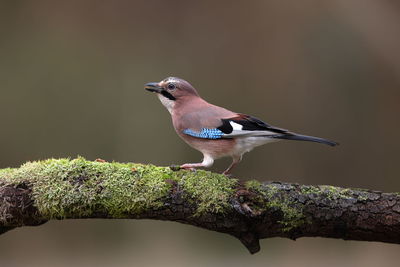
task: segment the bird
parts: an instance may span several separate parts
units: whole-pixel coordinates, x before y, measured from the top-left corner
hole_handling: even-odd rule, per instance
[[[186,143],[203,154],[203,160],[199,163],[187,163],[180,165],[180,169],[196,170],[198,168],[207,168],[212,166],[215,160],[224,157],[232,157],[232,162],[229,166],[223,173],[225,175],[230,175],[233,168],[242,160],[243,154],[250,151],[254,148],[272,142],[282,140],[288,140],[309,141],[324,144],[335,147],[338,143],[327,139],[299,134],[280,128],[270,125],[255,117],[248,115],[234,112],[224,108],[209,103],[200,96],[195,88],[188,82],[180,78],[174,77],[168,77],[161,81],[146,83],[144,88],[149,91],[157,94],[158,98],[170,113],[175,131]]]

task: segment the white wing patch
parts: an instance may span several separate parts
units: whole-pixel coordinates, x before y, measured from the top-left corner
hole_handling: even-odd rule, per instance
[[[233,121],[229,121],[229,122],[232,127],[232,132],[228,134],[224,134],[223,137],[228,138],[236,137],[253,136],[264,136],[266,137],[270,135],[274,135],[278,134],[275,132],[260,130],[255,131],[249,130],[243,130],[243,125]]]
[[[233,131],[241,131],[243,128],[243,126],[233,121],[230,121],[230,123],[233,129]]]

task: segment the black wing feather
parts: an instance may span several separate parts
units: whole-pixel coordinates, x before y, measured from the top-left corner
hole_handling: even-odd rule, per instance
[[[229,119],[221,119],[222,123],[222,125],[217,128],[217,129],[221,130],[224,134],[228,134],[232,133],[233,129],[233,128],[230,123],[231,120]]]
[[[272,126],[255,117],[249,116],[247,116],[246,120],[246,124],[243,129],[246,130],[264,130],[279,133],[284,134],[282,133],[286,133],[290,132],[288,130]]]
[[[220,129],[223,133],[228,134],[232,133],[233,129],[230,123],[230,122],[234,122],[243,126],[242,130],[253,131],[265,131],[274,132],[278,134],[285,134],[289,133],[289,131],[285,129],[275,127],[270,125],[255,117],[254,117],[247,115],[242,114],[238,114],[238,116],[236,117],[226,119],[222,119],[222,125],[216,129]]]

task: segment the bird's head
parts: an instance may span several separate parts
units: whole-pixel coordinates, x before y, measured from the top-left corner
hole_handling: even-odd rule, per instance
[[[159,82],[153,82],[145,84],[145,89],[151,92],[157,93],[158,96],[163,105],[171,112],[173,108],[177,102],[187,101],[186,100],[191,97],[199,97],[198,93],[192,85],[186,81],[182,79],[174,77],[169,77]]]

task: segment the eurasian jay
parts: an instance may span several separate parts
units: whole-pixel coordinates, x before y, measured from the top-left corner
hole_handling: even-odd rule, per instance
[[[202,163],[187,163],[180,166],[180,168],[193,170],[199,167],[211,167],[215,159],[228,156],[233,158],[232,164],[222,173],[226,175],[229,174],[233,167],[241,161],[243,154],[258,146],[283,139],[290,140],[310,141],[334,146],[338,143],[331,141],[316,137],[297,134],[284,129],[272,126],[254,117],[247,115],[230,111],[224,108],[210,104],[200,97],[195,88],[189,83],[182,79],[174,77],[169,77],[158,83],[149,83],[145,84],[145,89],[151,92],[155,92],[163,105],[167,108],[171,115],[174,128],[178,135],[188,144],[202,153],[204,157]]]

